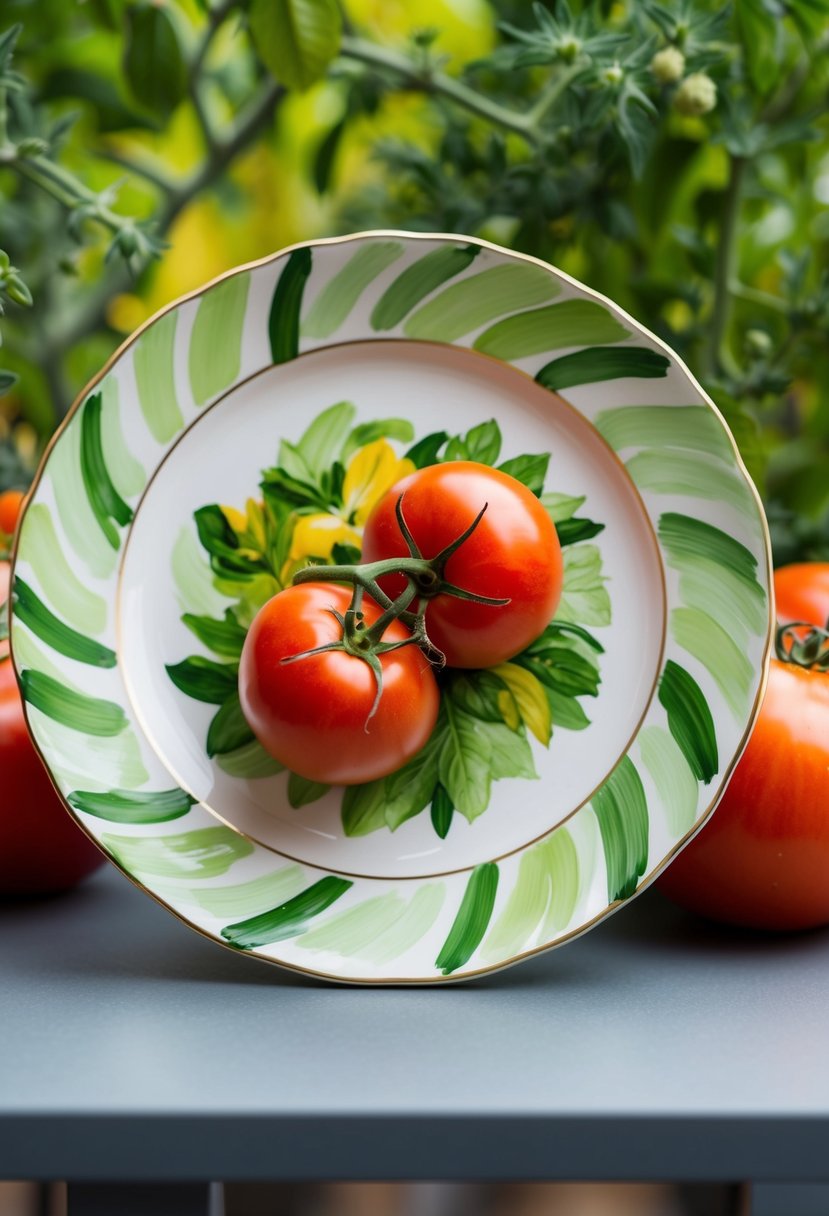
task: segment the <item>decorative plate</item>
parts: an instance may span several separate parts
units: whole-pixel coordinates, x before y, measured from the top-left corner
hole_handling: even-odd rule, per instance
[[[761,696],[770,638],[769,543],[761,505],[719,413],[673,353],[613,304],[543,263],[467,237],[381,232],[305,244],[229,274],[157,315],[124,345],[76,404],[47,453],[23,518],[14,568],[11,644],[33,737],[72,815],[121,870],[188,924],[219,943],[294,969],[345,982],[422,983],[463,979],[505,966],[582,933],[647,884],[710,813],[747,738]],[[359,552],[362,522],[379,496],[414,466],[462,457],[500,466],[533,488],[557,524],[566,564],[562,603],[544,636],[512,661],[482,672],[449,672],[437,727],[424,752],[396,775],[362,786],[329,789],[279,769],[254,740],[239,709],[235,675],[244,634],[258,607],[308,561],[336,561]]]

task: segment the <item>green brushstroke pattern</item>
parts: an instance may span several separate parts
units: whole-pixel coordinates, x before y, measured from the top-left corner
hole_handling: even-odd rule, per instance
[[[398,958],[423,938],[437,919],[445,894],[444,883],[431,883],[418,887],[408,903],[396,892],[372,898],[342,913],[330,917],[298,939],[296,946],[313,951],[330,951],[345,957],[355,957],[376,966],[382,966]]]
[[[659,726],[648,726],[640,731],[638,739],[642,759],[652,778],[664,811],[670,833],[676,838],[682,838],[695,823],[699,785],[678,745],[669,732]]]
[[[765,591],[756,580],[757,559],[743,544],[720,529],[699,519],[673,512],[662,513],[658,523],[658,536],[672,563],[680,570],[686,558],[704,557],[712,560],[727,568],[753,586],[760,602],[765,603]]]
[[[368,285],[403,253],[404,247],[400,241],[373,241],[362,246],[332,279],[325,286],[314,301],[302,325],[302,333],[313,338],[326,338],[336,331],[346,319]]]
[[[452,284],[409,316],[403,327],[405,334],[411,339],[450,343],[505,314],[545,303],[560,294],[560,285],[549,271],[529,263],[511,263],[493,267]]]
[[[88,696],[71,689],[50,675],[29,668],[19,673],[23,698],[48,716],[78,732],[98,736],[115,736],[127,726],[128,720],[122,708],[114,702]]]
[[[529,849],[522,855],[519,865],[517,879],[505,906],[494,924],[484,944],[483,955],[490,961],[503,960],[531,947],[539,940],[546,940],[549,934],[563,929],[571,919],[578,893],[579,874],[577,853],[572,838],[565,829],[560,829],[553,836]],[[541,925],[542,934],[536,934]]]
[[[14,654],[18,669],[30,668],[50,676],[56,681],[77,692],[83,691],[68,678],[63,670],[57,665],[52,660],[35,640],[35,635],[20,623],[14,627]]]
[[[730,466],[734,465],[734,451],[722,425],[711,409],[705,406],[679,406],[652,405],[648,406],[629,406],[599,412],[593,423],[614,450],[648,447],[658,449],[673,447],[703,452],[719,458]]]
[[[133,453],[124,438],[121,425],[118,382],[113,375],[108,375],[99,385],[103,406],[101,416],[101,438],[104,460],[116,489],[123,498],[139,496],[146,484],[146,474],[143,466]]]
[[[466,269],[481,252],[478,247],[444,246],[426,254],[403,271],[384,292],[372,311],[370,321],[372,329],[376,331],[386,331],[398,325],[409,312],[429,294],[448,280]]]
[[[624,378],[652,379],[666,377],[671,362],[664,356],[648,348],[628,346],[616,348],[612,347],[594,346],[589,349],[573,352],[553,360],[540,369],[535,378],[538,383],[553,391],[559,391],[573,387]]]
[[[620,341],[629,336],[629,331],[603,306],[592,301],[580,300],[570,300],[511,316],[498,321],[475,340],[473,348],[497,358],[510,361],[553,350],[574,346],[595,345]]]
[[[686,495],[725,503],[752,519],[757,518],[757,506],[747,484],[737,471],[724,467],[719,460],[705,456],[701,453],[689,453],[678,449],[642,450],[626,462],[627,469],[637,486],[642,490],[674,495]]]
[[[172,574],[179,604],[183,612],[189,612],[197,615],[222,616],[229,601],[214,589],[210,568],[191,525],[186,523],[180,529],[172,550],[171,561]]]
[[[670,613],[670,629],[677,644],[704,665],[715,681],[736,719],[740,721],[748,710],[750,690],[754,681],[755,669],[745,653],[719,623],[706,612],[698,608],[677,607]]]
[[[182,429],[184,422],[177,398],[174,369],[175,336],[179,310],[173,309],[153,322],[142,334],[133,348],[133,360],[140,408],[152,436],[161,444],[166,444]]]
[[[230,776],[248,780],[256,780],[276,775],[284,770],[284,766],[268,754],[255,738],[235,750],[215,755],[215,762],[220,769]]]
[[[189,893],[195,902],[217,919],[225,919],[229,917],[248,917],[291,899],[302,890],[307,880],[305,872],[300,865],[292,864],[278,870],[238,884],[200,889],[194,888]]]
[[[628,898],[634,894],[639,879],[647,868],[648,852],[648,808],[640,776],[630,758],[625,755],[605,783],[592,798],[591,803],[599,825],[605,856],[607,876],[607,893],[609,902]]]
[[[178,788],[159,791],[134,791],[126,789],[115,789],[104,792],[85,790],[76,790],[67,795],[67,800],[74,809],[107,821],[138,826],[172,821],[185,815],[195,803],[195,799]]]
[[[717,772],[719,765],[715,727],[710,709],[698,684],[686,670],[672,660],[668,660],[659,682],[658,699],[667,712],[669,729],[684,755],[692,771],[698,780],[709,783]]]
[[[120,535],[117,526],[124,527],[130,523],[133,517],[132,509],[120,496],[113,483],[103,455],[101,432],[102,397],[100,393],[93,393],[86,401],[81,416],[81,472],[84,486],[91,508],[100,527],[111,547],[116,550],[120,548]]]
[[[50,454],[46,471],[53,488],[57,510],[67,541],[88,572],[97,578],[106,579],[113,574],[118,560],[117,555],[102,533],[85,492],[81,474],[81,421],[76,418],[66,428]]]
[[[44,754],[48,754],[50,771],[64,793],[79,789],[104,791],[115,788],[126,789],[138,788],[149,781],[149,774],[144,765],[137,737],[129,728],[114,736],[87,736],[83,738],[74,730],[41,713],[36,707],[30,706],[28,716],[32,732]]]
[[[276,284],[269,312],[268,327],[271,356],[274,364],[284,363],[296,357],[299,351],[300,319],[304,289],[312,268],[312,250],[306,247],[295,251],[290,254]]]
[[[445,975],[451,974],[466,963],[480,944],[490,919],[494,905],[499,875],[497,864],[490,862],[475,867],[470,876],[456,917],[436,961],[436,967]]]
[[[26,625],[32,632],[52,649],[68,657],[83,663],[103,668],[111,668],[117,665],[117,657],[114,651],[69,626],[54,614],[21,578],[17,577],[14,582],[13,600],[15,617]]]
[[[241,349],[247,299],[250,282],[250,272],[232,275],[207,291],[200,297],[190,339],[188,362],[191,391],[196,405],[202,405],[238,379],[241,366]]]
[[[100,841],[128,872],[160,877],[192,878],[209,879],[225,873],[236,861],[253,853],[255,845],[227,827],[219,826],[162,836],[134,837],[103,833]]]
[[[270,910],[223,928],[220,933],[229,943],[240,949],[250,949],[294,937],[304,932],[308,921],[325,910],[351,888],[353,882],[337,876],[328,875],[310,887]]]

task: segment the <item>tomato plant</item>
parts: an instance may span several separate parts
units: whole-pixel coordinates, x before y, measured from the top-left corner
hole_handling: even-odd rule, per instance
[[[660,890],[680,905],[716,920],[762,929],[795,930],[829,923],[829,680],[826,635],[814,630],[810,642],[799,630],[779,638],[776,658],[772,659],[767,687],[756,725],[717,809],[702,830],[677,857],[659,880]],[[791,568],[784,568],[774,574],[779,612],[806,605],[820,583],[821,571],[801,566],[800,584],[792,583]],[[813,600],[812,618],[824,610],[819,597]]]
[[[439,592],[429,599],[424,619],[429,638],[445,655],[449,666],[472,668],[496,665],[513,657],[541,634],[555,614],[562,588],[563,564],[556,528],[537,497],[526,486],[502,471],[471,461],[451,461],[417,470],[394,486],[375,507],[365,526],[362,556],[367,563],[410,554],[396,509],[402,493],[401,507],[406,525],[423,558],[431,559],[453,544],[470,526],[485,506],[485,512],[471,533],[449,557],[442,574],[454,590],[452,594]],[[391,597],[401,593],[404,578],[392,575],[379,579],[380,585]],[[464,593],[508,602],[500,604],[484,604],[465,598]]]
[[[283,590],[267,602],[254,619],[243,647],[239,673],[239,691],[243,712],[253,732],[271,755],[302,777],[325,784],[355,784],[370,781],[397,770],[424,746],[436,723],[439,705],[438,687],[429,663],[416,645],[408,644],[411,634],[401,622],[393,619],[382,631],[382,640],[376,648],[380,675],[359,651],[359,631],[367,632],[381,620],[381,607],[366,597],[360,606],[361,619],[348,618],[357,632],[353,650],[344,648],[344,624],[352,605],[352,592],[337,584],[308,582]]]
[[[0,895],[49,894],[67,889],[104,862],[104,856],[72,820],[50,780],[28,732],[21,698],[6,642],[0,642],[0,822]],[[9,511],[0,521],[3,531],[13,532],[22,496],[12,498],[7,494],[0,496],[0,505]],[[0,618],[5,616],[10,574],[8,563],[0,560]]]

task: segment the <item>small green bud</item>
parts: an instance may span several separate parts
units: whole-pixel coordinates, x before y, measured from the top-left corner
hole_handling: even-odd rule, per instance
[[[602,75],[602,79],[606,84],[614,86],[620,85],[624,78],[624,73],[622,68],[617,62],[604,69]]]
[[[756,358],[762,358],[766,357],[771,353],[772,347],[772,340],[769,334],[765,330],[753,328],[746,332],[745,337],[745,347],[748,354]]]
[[[681,51],[675,46],[666,46],[655,54],[650,63],[650,69],[657,82],[661,84],[673,84],[682,79],[685,68],[685,58]]]
[[[20,277],[12,269],[6,274],[5,283],[5,291],[9,298],[20,306],[26,307],[31,306],[33,301],[30,290]]]
[[[49,149],[48,143],[44,140],[38,137],[28,137],[23,139],[18,143],[17,148],[18,155],[23,158],[38,156],[47,153]]]
[[[567,63],[573,63],[581,52],[582,48],[582,41],[572,34],[567,37],[562,39],[558,45],[558,55]]]
[[[716,107],[717,93],[716,84],[706,73],[695,73],[686,77],[679,86],[674,97],[674,105],[678,112],[685,116],[698,116],[708,113]]]
[[[117,234],[116,241],[119,252],[124,258],[128,259],[137,253],[139,246],[138,235],[132,228],[124,228]]]

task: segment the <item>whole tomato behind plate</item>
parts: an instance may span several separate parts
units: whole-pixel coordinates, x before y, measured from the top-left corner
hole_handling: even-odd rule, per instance
[[[829,651],[829,640],[818,632],[811,635],[815,655],[810,667],[803,628],[779,638],[778,657],[771,660],[768,684],[752,735],[720,802],[710,820],[667,869],[657,884],[664,894],[682,906],[717,921],[761,929],[790,930],[810,928],[829,923]],[[823,626],[828,566],[817,563],[782,568],[774,573],[779,619],[805,621],[814,626]]]

